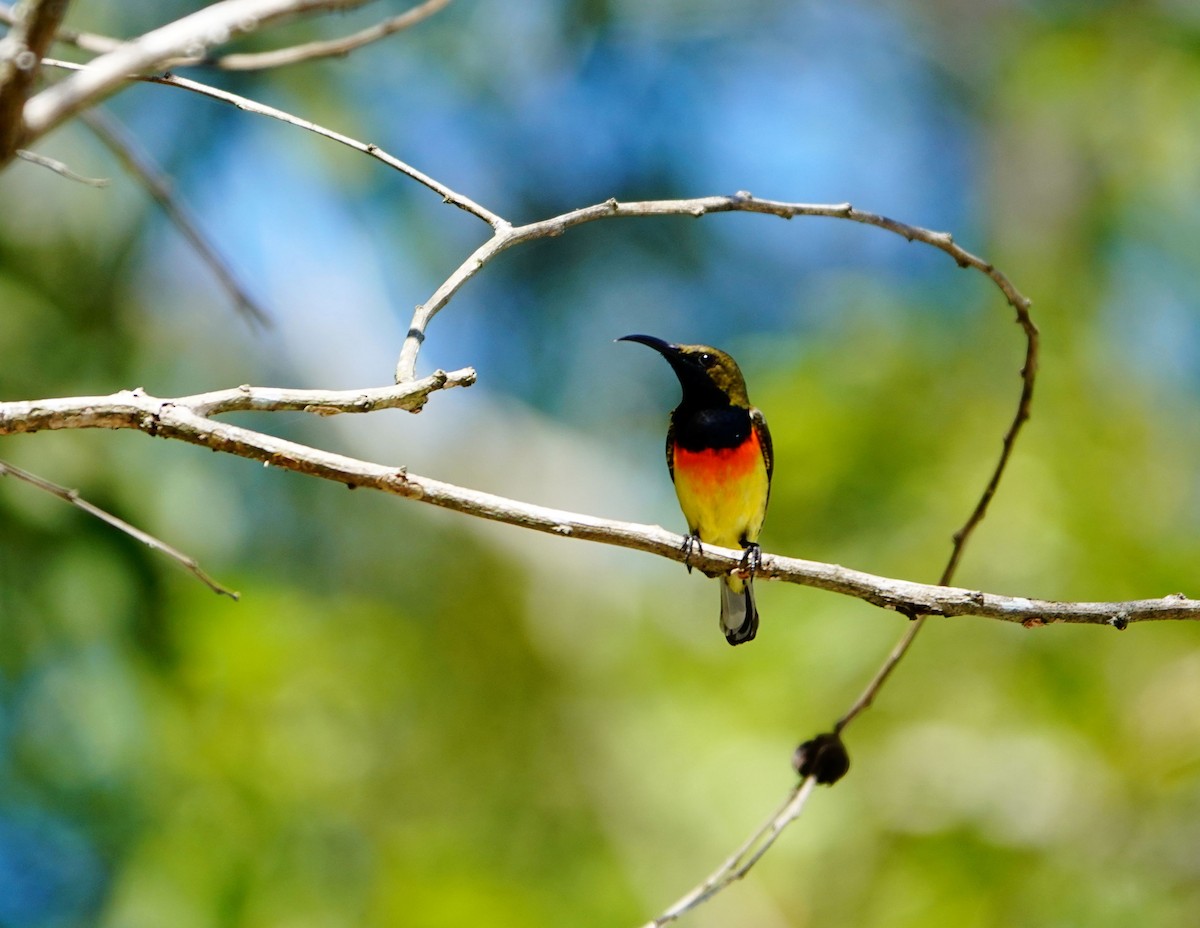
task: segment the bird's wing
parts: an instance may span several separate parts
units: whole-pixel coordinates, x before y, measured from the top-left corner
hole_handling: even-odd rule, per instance
[[[762,412],[756,408],[750,408],[751,423],[759,442],[765,464],[769,483],[773,470],[773,446],[768,426]]]
[[[672,481],[674,483],[674,435],[675,429],[674,414],[670,418],[667,432],[665,452],[666,452],[666,460]]]

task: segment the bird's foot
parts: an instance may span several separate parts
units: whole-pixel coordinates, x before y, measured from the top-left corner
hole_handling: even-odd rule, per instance
[[[703,552],[702,545],[697,533],[692,533],[685,537],[684,541],[680,549],[684,555],[684,562],[689,573],[693,571],[692,557],[694,552],[702,556]]]
[[[761,568],[762,556],[761,546],[755,542],[748,542],[742,541],[744,553],[738,568],[738,574],[744,579],[752,579]]]

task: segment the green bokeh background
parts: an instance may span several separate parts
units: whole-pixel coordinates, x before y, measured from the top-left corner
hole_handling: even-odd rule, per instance
[[[753,646],[730,650],[717,632],[715,585],[666,561],[492,525],[131,433],[62,433],[4,438],[0,457],[62,484],[190,553],[242,599],[218,598],[160,555],[27,485],[0,480],[0,924],[7,926],[492,926],[641,924],[699,880],[769,814],[793,782],[790,751],[846,709],[903,630],[903,620],[852,600],[781,584],[760,584],[763,630]],[[674,388],[665,366],[608,340],[632,330],[721,343],[738,357],[776,438],[777,474],[764,542],[771,551],[932,581],[990,471],[1017,397],[1022,343],[1010,310],[984,277],[877,230],[739,216],[602,225],[504,256],[433,323],[421,367],[477,365],[480,385],[433,397],[425,413],[314,420],[297,413],[237,419],[267,431],[542,504],[679,527],[660,442]],[[919,224],[948,224],[965,247],[997,263],[1034,302],[1044,348],[1033,418],[957,577],[962,585],[1018,595],[1100,601],[1196,592],[1200,357],[1200,19],[1188,3],[1156,3],[851,5],[850,14],[916,74],[911,134],[920,144],[945,116],[963,150],[894,176],[889,138],[814,123],[797,128],[885,177],[870,203],[852,172],[727,180],[774,199],[845,201]],[[1193,926],[1200,904],[1200,633],[1192,624],[1024,629],[978,619],[934,620],[873,709],[849,731],[852,775],[821,794],[747,879],[686,919],[693,926]],[[266,333],[245,325],[138,189],[80,127],[67,127],[38,148],[115,184],[96,192],[20,163],[0,174],[0,399],[103,393],[138,386],[165,396],[248,383],[344,388],[386,383],[407,315],[480,239],[484,230],[401,177],[303,134],[159,88],[137,87],[111,103],[179,179],[179,188],[276,318]],[[832,15],[827,5],[565,3],[527,13],[460,0],[435,21],[349,58],[256,76],[196,74],[387,147],[516,221],[538,218],[601,199],[723,193],[696,180],[698,152],[636,146],[655,129],[618,80],[592,82],[611,175],[573,174],[571,157],[527,142],[551,103],[514,90],[576,81],[627,55],[702,115],[707,103],[688,81],[773,32]],[[295,286],[358,294],[366,272],[390,308],[383,322],[347,301],[300,307],[279,299],[273,253],[309,256],[289,270]],[[189,8],[165,3],[154,22],[77,2],[71,24],[123,35]],[[373,6],[359,15],[293,26],[289,38],[339,34],[380,14]],[[761,123],[733,141],[745,151],[783,144],[771,113]],[[851,41],[832,50],[875,85]],[[780,67],[800,80],[811,66],[800,54]],[[556,97],[574,119],[590,97]],[[525,45],[498,52],[519,19]],[[293,224],[286,196],[314,212]],[[263,178],[260,202],[236,172]]]

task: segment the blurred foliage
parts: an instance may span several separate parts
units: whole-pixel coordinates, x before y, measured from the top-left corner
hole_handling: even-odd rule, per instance
[[[807,589],[761,584],[762,635],[734,652],[718,635],[715,585],[663,561],[489,525],[132,434],[56,434],[6,439],[0,456],[58,482],[193,554],[243,600],[216,598],[172,563],[30,486],[0,481],[0,926],[635,925],[650,917],[711,870],[784,796],[792,748],[842,713],[903,629],[898,617]],[[272,73],[196,75],[374,142],[518,222],[601,200],[750,191],[779,199],[843,201],[953,233],[1033,297],[1045,345],[1033,419],[956,579],[963,585],[1045,598],[1120,599],[1196,591],[1200,366],[1200,18],[1189,3],[965,3],[745,4],[457,1],[430,23],[349,57]],[[679,527],[660,452],[671,374],[609,341],[632,330],[723,345],[738,357],[774,432],[779,463],[764,541],[771,550],[931,581],[992,466],[1017,396],[1021,338],[995,288],[928,249],[845,223],[717,216],[595,225],[505,255],[465,289],[431,328],[422,367],[477,365],[482,384],[432,399],[425,414],[315,421],[296,413],[244,420],[289,437],[537,502]],[[873,709],[850,730],[851,776],[815,801],[748,879],[687,919],[691,925],[1192,925],[1200,905],[1200,634],[1193,625],[1025,630],[980,620],[934,621]],[[162,396],[251,382],[339,387],[387,382],[409,311],[483,238],[483,227],[405,179],[317,138],[163,87],[132,87],[109,104],[176,177],[180,193],[276,318],[270,332],[251,331],[130,179],[92,191],[20,162],[0,176],[0,397],[98,394],[139,385]],[[128,35],[192,7],[75,3],[71,26]],[[119,170],[80,126],[69,126],[38,147],[88,175]],[[289,25],[288,41],[347,33],[385,12],[371,4],[347,16]]]

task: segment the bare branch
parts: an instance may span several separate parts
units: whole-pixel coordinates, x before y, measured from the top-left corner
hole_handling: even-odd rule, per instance
[[[0,476],[10,476],[30,484],[59,498],[129,535],[137,540],[175,560],[216,593],[238,600],[239,594],[219,584],[199,567],[198,562],[168,544],[81,498],[76,490],[67,488],[51,482],[10,464],[0,461]]]
[[[81,397],[0,403],[0,436],[47,430],[87,428],[135,428],[155,434],[152,420],[160,416],[161,408],[184,407],[201,417],[236,411],[300,411],[324,415],[339,413],[360,413],[392,408],[418,412],[432,392],[457,386],[469,386],[476,381],[475,371],[467,368],[452,372],[438,371],[423,380],[405,384],[357,390],[333,391],[244,386],[171,399],[156,399],[137,389],[107,396]]]
[[[301,410],[309,412],[365,412],[380,408],[416,408],[432,390],[471,381],[474,373],[467,371],[393,387],[341,392],[273,390],[246,387],[172,399],[155,398],[138,390],[103,396],[0,403],[0,436],[53,429],[126,428],[183,441],[344,484],[371,488],[478,517],[552,534],[644,551],[682,563],[684,537],[657,526],[609,520],[525,503],[408,473],[405,469],[353,459],[207,418],[215,413],[239,410]],[[1058,622],[1107,625],[1122,628],[1134,622],[1158,620],[1200,620],[1200,602],[1177,593],[1158,599],[1123,602],[1062,602],[1032,599],[882,577],[832,564],[764,554],[758,577],[783,580],[853,597],[901,614],[987,617],[1033,627]],[[705,571],[728,572],[739,569],[745,552],[706,545],[701,553],[691,552],[691,564]]]
[[[136,143],[118,120],[97,109],[82,113],[80,118],[117,158],[129,173],[138,180],[194,249],[202,261],[208,265],[224,290],[229,294],[236,308],[252,322],[265,326],[271,324],[269,315],[238,281],[225,260],[208,240],[184,205],[175,195],[170,179]]]
[[[438,12],[449,4],[450,0],[426,0],[417,6],[350,35],[332,40],[318,41],[261,53],[245,54],[227,54],[208,62],[223,70],[259,70],[289,65],[318,58],[340,56],[409,28]]]
[[[39,93],[28,100],[24,108],[25,141],[36,139],[82,110],[95,104],[128,82],[128,78],[161,68],[174,59],[200,57],[211,47],[223,44],[238,36],[252,33],[278,20],[306,13],[350,9],[370,0],[222,0],[124,43],[98,57],[75,75]]]
[[[7,164],[27,138],[23,109],[37,79],[41,59],[51,43],[68,6],[68,0],[24,0],[12,16],[12,28],[0,43],[0,165]]]
[[[922,242],[947,253],[961,266],[979,270],[992,280],[1018,312],[1027,314],[1029,301],[1019,293],[1007,278],[989,263],[958,246],[950,234],[932,231],[856,209],[847,203],[830,205],[783,202],[756,198],[744,191],[731,196],[713,196],[691,199],[661,200],[623,203],[613,199],[546,219],[520,226],[496,225],[494,235],[474,252],[439,286],[428,300],[417,307],[397,364],[396,379],[401,382],[414,378],[418,354],[429,322],[444,307],[463,285],[497,255],[513,246],[537,239],[558,236],[575,226],[594,221],[615,218],[678,216],[701,217],[710,213],[729,212],[756,212],[791,219],[797,216],[815,216],[842,219],[879,227],[914,241]]]
[[[913,621],[878,669],[860,695],[834,726],[834,731],[839,733],[872,704],[875,698],[893,672],[909,651],[915,639],[926,623],[928,615],[918,615]]]
[[[33,151],[22,149],[17,149],[16,154],[18,158],[48,169],[70,180],[92,187],[101,188],[109,185],[110,180],[106,178],[93,178],[80,175],[69,168],[65,163]]]
[[[234,106],[244,111],[273,118],[312,132],[366,154],[403,173],[439,195],[444,201],[480,218],[494,228],[508,228],[508,222],[472,200],[454,191],[431,177],[384,151],[376,145],[362,142],[288,113],[235,94],[175,75],[134,78],[139,81],[164,85],[194,92]],[[86,66],[55,59],[45,59],[47,65],[75,71],[86,70]]]

